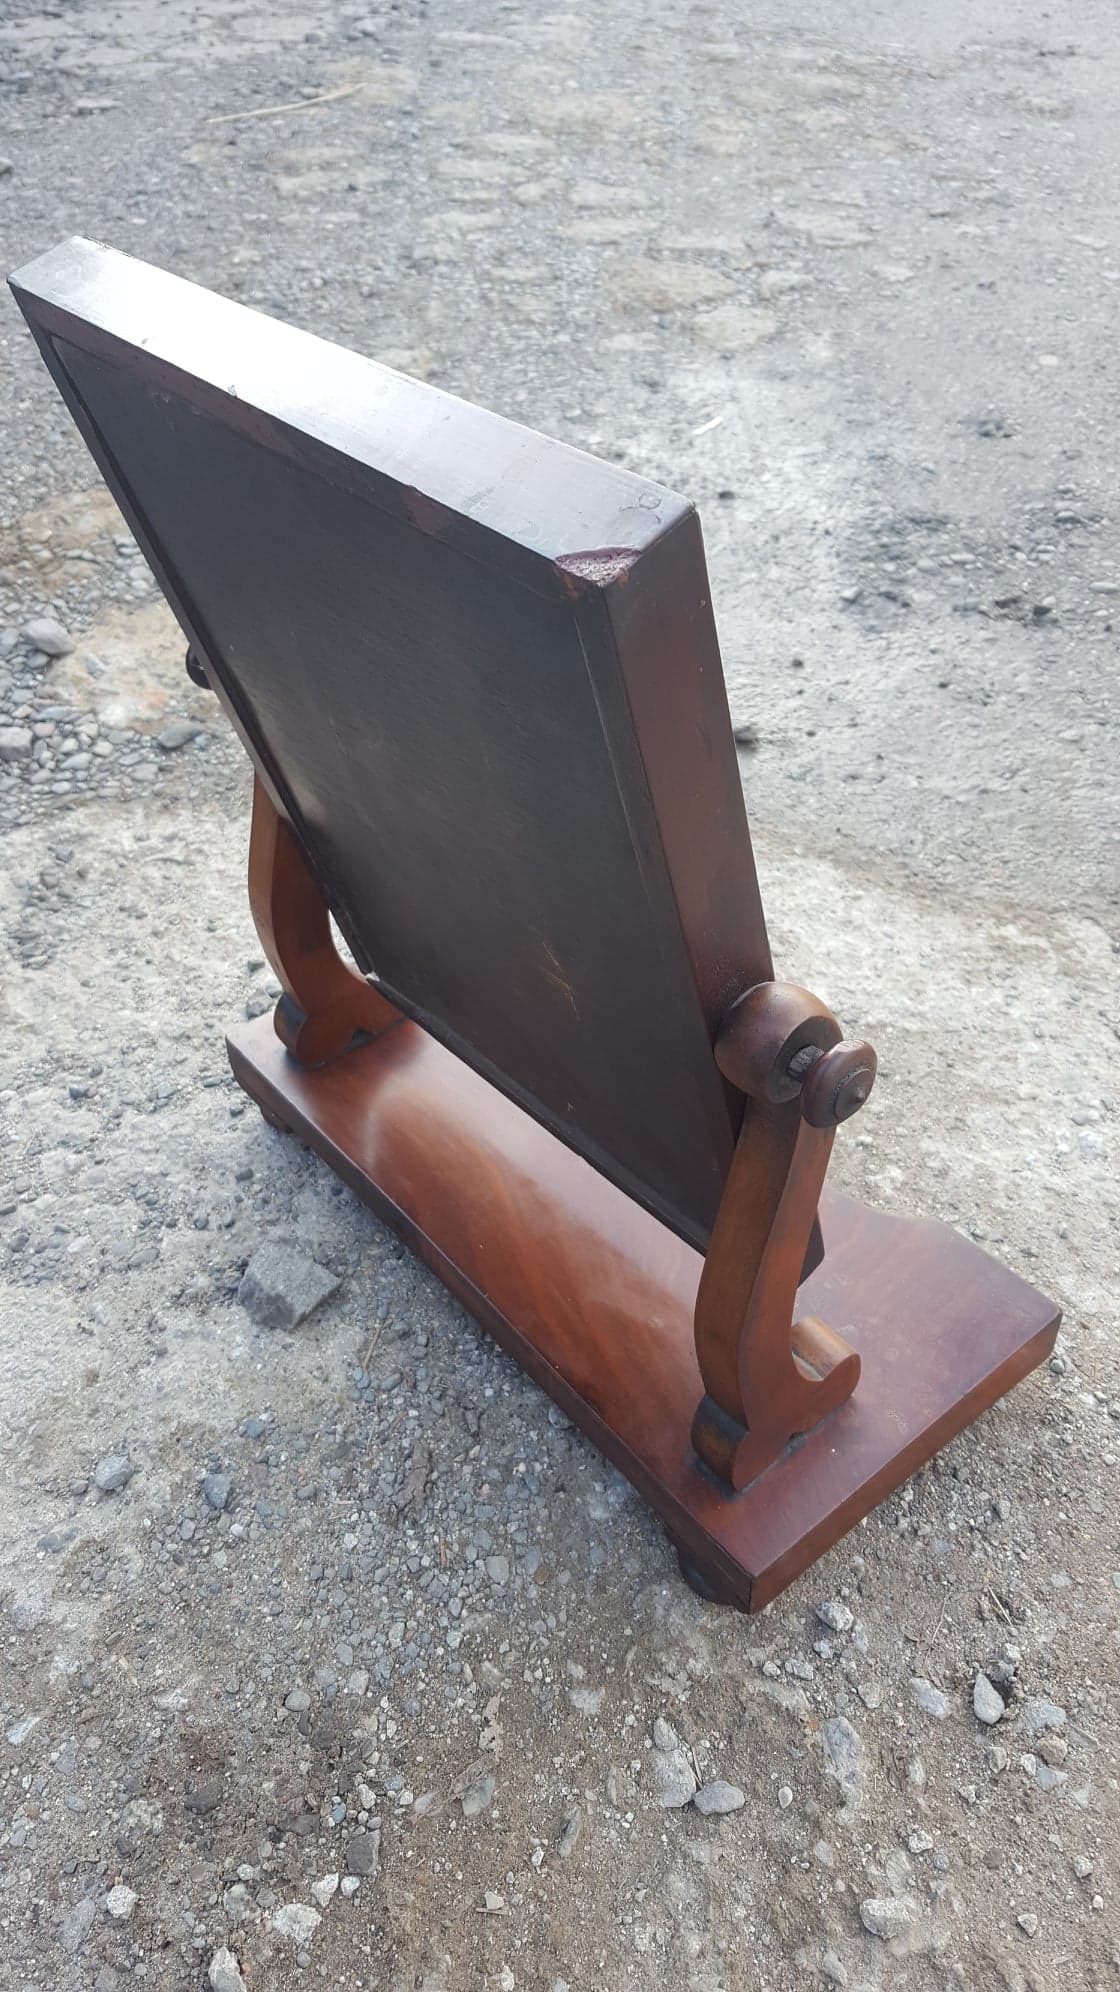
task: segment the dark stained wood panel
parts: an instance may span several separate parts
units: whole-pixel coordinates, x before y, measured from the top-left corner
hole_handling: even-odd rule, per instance
[[[12,284],[62,392],[280,807],[357,958],[391,1000],[694,1245],[706,1245],[731,1157],[741,1102],[717,1074],[711,1042],[727,1002],[770,971],[695,513],[660,488],[111,252],[73,242],[20,273]]]

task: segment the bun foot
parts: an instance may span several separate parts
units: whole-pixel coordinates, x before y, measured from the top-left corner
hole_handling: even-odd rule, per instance
[[[695,1593],[706,1601],[742,1610],[747,1608],[741,1594],[728,1583],[726,1579],[711,1566],[700,1563],[687,1550],[677,1545],[677,1556],[680,1573],[685,1582]]]

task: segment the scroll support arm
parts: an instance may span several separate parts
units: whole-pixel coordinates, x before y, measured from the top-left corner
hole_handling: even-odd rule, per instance
[[[249,862],[249,899],[258,936],[283,991],[275,1013],[276,1034],[301,1065],[319,1066],[345,1051],[359,1033],[374,1037],[401,1019],[401,1012],[340,956],[331,933],[329,913],[290,828],[258,776],[254,783]]]
[[[765,983],[748,992],[728,1016],[714,1051],[723,1074],[748,1097],[743,1124],[700,1283],[695,1312],[696,1349],[705,1392],[692,1427],[692,1442],[702,1461],[732,1489],[739,1491],[773,1462],[793,1436],[810,1430],[850,1396],[859,1378],[860,1358],[829,1326],[811,1317],[794,1321],[796,1298],[838,1123],[863,1105],[874,1081],[877,1061],[870,1045],[843,1045],[838,1023],[825,1006],[793,984]]]

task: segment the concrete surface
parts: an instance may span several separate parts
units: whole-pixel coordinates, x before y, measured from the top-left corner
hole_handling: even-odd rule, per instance
[[[43,9],[11,0],[0,33],[0,219],[8,267],[73,231],[104,238],[681,487],[701,502],[734,715],[760,736],[742,760],[778,961],[879,1045],[884,1078],[837,1152],[838,1180],[882,1205],[947,1218],[1063,1301],[1058,1357],[755,1622],[705,1608],[686,1591],[651,1517],[429,1278],[316,1165],[243,1109],[223,1069],[223,1024],[269,1000],[243,894],[248,779],[239,752],[181,670],[181,647],[11,306],[0,329],[5,524],[0,535],[0,808],[3,812],[0,1430],[0,1983],[30,1988],[334,1987],[551,1992],[1108,1988],[1117,1982],[1117,1121],[1116,434],[1120,70],[1111,8],[1033,5],[591,6],[565,13],[446,0],[369,11],[131,3]],[[267,1242],[293,1247],[344,1284],[292,1332],[259,1329],[235,1298],[247,1261]],[[746,1794],[726,1813],[658,1803],[699,1780]],[[53,662],[21,632],[47,617],[73,644]]]

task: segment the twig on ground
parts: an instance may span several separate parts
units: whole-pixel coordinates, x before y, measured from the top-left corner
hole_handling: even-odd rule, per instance
[[[361,84],[354,84],[319,94],[313,97],[223,114],[206,120],[209,125],[219,125],[234,121],[254,119],[307,110],[327,103],[339,101],[355,94],[361,88]]]

